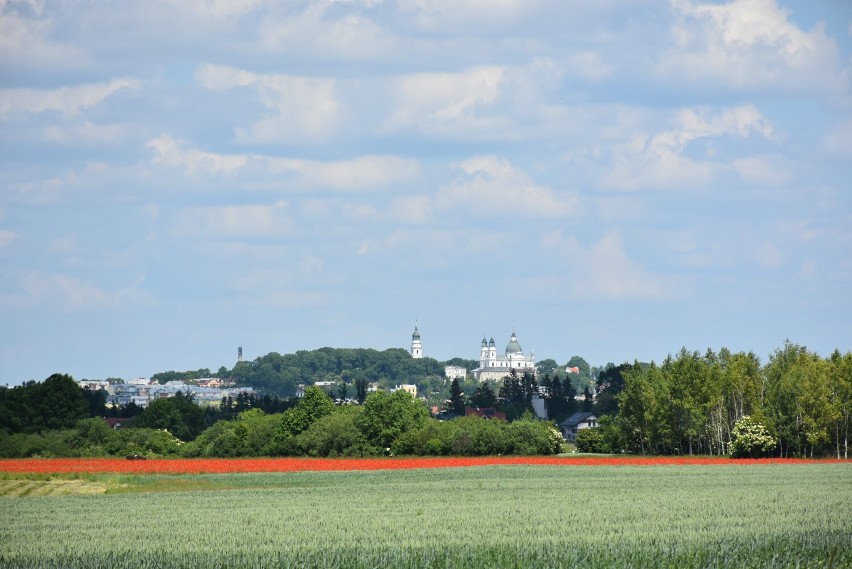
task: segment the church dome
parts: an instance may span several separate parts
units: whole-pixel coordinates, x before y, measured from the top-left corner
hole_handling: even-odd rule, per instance
[[[412,335],[412,340],[420,340],[420,333],[417,327],[416,325],[414,331]]]
[[[515,334],[513,333],[510,341],[507,345],[505,352],[507,354],[518,354],[522,353],[522,349],[516,338]]]

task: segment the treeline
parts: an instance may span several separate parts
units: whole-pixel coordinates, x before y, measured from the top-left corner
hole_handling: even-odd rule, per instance
[[[729,454],[734,425],[745,416],[766,428],[776,444],[772,455],[782,457],[833,455],[848,458],[848,441],[852,403],[852,351],[845,354],[836,351],[827,358],[823,358],[801,346],[788,342],[773,352],[764,367],[753,353],[707,350],[704,354],[684,349],[660,363],[624,365],[614,369],[609,382],[602,386],[599,377],[597,411],[613,413],[608,417],[601,417],[601,428],[586,435],[600,451],[660,454]]]
[[[357,380],[379,383],[384,386],[408,383],[422,383],[426,377],[443,377],[445,364],[432,358],[415,359],[404,349],[391,349],[380,351],[369,349],[339,349],[326,347],[317,350],[303,351],[283,355],[273,352],[252,361],[239,362],[228,373],[228,377],[236,380],[239,385],[246,385],[284,397],[293,397],[299,384],[311,385],[318,381],[342,382],[346,385],[354,386]],[[477,362],[460,360],[469,366],[472,362],[474,368]]]
[[[370,393],[363,405],[338,405],[319,387],[308,387],[303,398],[281,413],[267,413],[257,406],[240,412],[231,420],[219,420],[208,427],[205,422],[205,412],[193,403],[190,395],[183,394],[154,401],[133,420],[132,426],[114,430],[101,418],[78,418],[71,428],[66,421],[57,429],[31,433],[0,431],[0,455],[7,457],[50,456],[105,456],[144,455],[200,457],[273,456],[381,456],[390,454],[437,455],[552,454],[564,451],[561,435],[552,427],[528,414],[511,423],[477,418],[464,418],[442,422],[431,418],[424,404],[404,391]]]

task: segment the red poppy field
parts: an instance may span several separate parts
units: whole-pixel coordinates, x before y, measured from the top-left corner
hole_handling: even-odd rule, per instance
[[[339,459],[299,458],[211,459],[164,459],[132,460],[112,458],[16,459],[0,459],[0,472],[19,473],[116,473],[139,474],[206,474],[315,471],[398,470],[467,467],[502,465],[558,466],[649,466],[672,465],[754,465],[815,463],[813,460],[793,459],[734,460],[726,457],[535,457],[455,457]]]

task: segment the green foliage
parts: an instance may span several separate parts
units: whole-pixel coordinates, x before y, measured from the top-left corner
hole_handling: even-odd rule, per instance
[[[30,382],[11,388],[0,388],[0,430],[6,430],[11,433],[31,433],[44,430],[68,429],[74,426],[78,420],[88,416],[89,406],[84,398],[83,392],[70,375],[53,374],[42,382]]]
[[[238,418],[233,421],[219,421],[203,432],[191,443],[184,446],[181,453],[185,456],[222,457],[262,456],[272,452],[274,439],[281,425],[281,415],[268,415],[259,409],[250,409],[239,414]]]
[[[582,429],[577,432],[575,443],[577,452],[586,453],[611,453],[612,449],[606,445],[603,430],[599,427]]]
[[[282,415],[280,432],[284,437],[297,435],[307,429],[318,419],[334,413],[337,408],[327,393],[319,387],[312,386],[307,388],[304,395],[300,400],[296,407],[288,410]]]
[[[844,368],[844,361],[852,362],[852,354],[842,355],[838,352],[825,359],[801,346],[786,342],[784,346],[774,351],[764,368],[753,353],[732,353],[724,348],[717,353],[708,349],[703,355],[683,348],[676,355],[667,357],[660,365],[636,363],[623,371],[624,386],[618,397],[618,416],[614,424],[621,432],[619,446],[612,449],[661,454],[730,454],[734,425],[746,415],[766,426],[768,434],[776,441],[774,448],[765,452],[775,456],[848,456],[848,437],[852,404],[852,389],[843,386],[852,385],[852,364]]]
[[[153,374],[150,379],[159,383],[164,384],[170,381],[180,381],[184,382],[189,381],[212,377],[213,375],[209,368],[202,368],[200,369],[181,372],[171,371],[162,372]],[[221,378],[222,369],[219,369],[219,373]]]
[[[466,404],[466,398],[464,393],[457,378],[454,378],[451,383],[450,390],[450,395],[447,402],[448,410],[460,416],[464,415]]]
[[[421,456],[442,455],[482,456],[507,454],[518,455],[540,455],[557,454],[564,451],[564,442],[559,432],[548,423],[533,419],[522,419],[511,423],[470,416],[441,422],[431,419],[417,429],[411,430],[401,435],[394,441],[392,449],[396,455],[417,455]]]
[[[360,406],[345,406],[338,412],[321,418],[312,423],[308,429],[298,435],[293,442],[293,447],[299,455],[318,457],[336,457],[349,456],[354,457],[377,456],[384,454],[384,450],[370,444],[365,436],[358,427],[357,422],[364,409]]]
[[[356,385],[356,396],[360,396],[358,389],[359,382],[377,381],[385,385],[410,383],[417,384],[424,376],[442,376],[444,365],[433,358],[414,359],[405,349],[391,349],[380,351],[369,349],[339,349],[326,347],[315,350],[283,355],[273,352],[250,362],[238,362],[229,375],[239,383],[288,397],[295,395],[297,384],[310,385],[319,380],[342,381]]]
[[[477,388],[470,397],[470,402],[472,406],[480,408],[486,408],[495,407],[497,403],[497,397],[490,382],[482,382]]]
[[[419,427],[429,419],[429,413],[424,404],[415,399],[407,392],[401,390],[390,394],[381,391],[370,394],[365,401],[363,412],[357,419],[357,425],[366,437],[370,444],[382,448],[390,448],[396,438],[406,432]]]
[[[730,445],[730,453],[733,458],[761,458],[771,456],[773,450],[777,442],[769,433],[766,427],[748,416],[745,416],[734,425],[732,432],[732,439]]]
[[[204,414],[203,410],[193,402],[191,395],[187,395],[179,391],[174,397],[159,399],[150,402],[147,408],[134,420],[134,427],[158,429],[164,429],[183,441],[193,440],[205,428]]]

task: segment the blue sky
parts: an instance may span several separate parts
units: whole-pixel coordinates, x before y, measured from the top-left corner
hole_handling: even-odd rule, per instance
[[[631,0],[152,0],[148,2],[0,0],[0,384],[43,378],[57,371],[83,378],[148,376],[159,371],[233,366],[240,344],[247,358],[321,347],[407,347],[416,320],[428,356],[476,358],[483,332],[503,346],[514,328],[525,351],[561,362],[580,354],[593,365],[662,358],[680,348],[752,350],[764,360],[788,338],[824,355],[852,347],[852,1],[737,0],[730,2]]]

